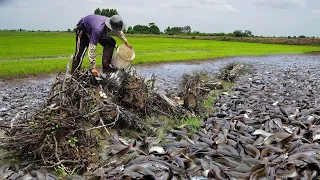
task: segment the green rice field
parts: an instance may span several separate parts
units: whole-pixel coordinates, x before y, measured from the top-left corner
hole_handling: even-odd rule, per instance
[[[16,32],[0,31],[0,78],[6,77],[21,76],[41,74],[52,73],[61,71],[65,71],[68,62],[70,57],[75,51],[75,34],[64,32]],[[134,64],[176,61],[212,59],[216,58],[236,56],[268,55],[271,54],[290,54],[303,53],[313,51],[320,51],[320,46],[301,46],[287,45],[265,44],[209,40],[185,39],[164,38],[154,37],[133,37],[127,36],[128,41],[133,47],[136,53],[136,57],[133,63]],[[98,49],[97,67],[101,67],[101,56],[102,48],[99,44]],[[88,67],[88,61],[85,57],[83,67]],[[117,40],[117,45],[122,45],[121,41]]]

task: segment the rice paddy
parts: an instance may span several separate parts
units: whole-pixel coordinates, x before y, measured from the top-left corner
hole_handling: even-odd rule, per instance
[[[70,57],[75,52],[75,33],[65,32],[16,32],[0,31],[0,78],[9,77],[54,73],[65,70]],[[320,51],[320,46],[302,46],[252,43],[209,40],[187,39],[148,37],[127,36],[128,41],[133,47],[136,53],[136,57],[132,64],[177,61],[213,59],[225,57],[238,56],[266,55],[273,54],[294,54],[315,51]],[[98,45],[97,67],[101,67],[101,57],[102,47]],[[82,68],[88,67],[88,61],[86,56]],[[117,45],[123,44],[117,38]]]

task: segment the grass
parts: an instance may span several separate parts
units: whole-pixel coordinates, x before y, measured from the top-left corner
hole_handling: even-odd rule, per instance
[[[190,130],[188,134],[190,135],[198,131],[200,128],[201,117],[194,116],[186,117],[173,117],[175,116],[169,117],[164,116],[160,116],[156,118],[153,118],[155,117],[146,120],[148,121],[145,122],[150,123],[161,122],[162,124],[162,126],[156,129],[156,135],[164,140],[166,139],[167,133],[169,130],[176,129],[182,129],[187,126],[191,129]]]
[[[44,32],[12,32],[0,31],[0,68],[0,77],[20,76],[31,75],[64,71],[68,62],[69,58],[75,51],[75,37],[74,33]],[[127,38],[133,46],[136,52],[136,58],[133,63],[137,64],[159,62],[190,60],[197,60],[236,56],[268,55],[271,54],[282,54],[301,53],[315,51],[320,51],[320,47],[310,46],[301,46],[251,43],[218,41],[210,40],[184,39],[163,38],[151,37],[129,37]],[[97,63],[98,67],[101,67],[101,56],[102,48],[99,44]],[[88,67],[88,61],[85,57],[83,67]],[[118,45],[122,43],[117,39]]]
[[[201,105],[204,110],[203,111],[207,114],[209,114],[215,111],[215,106],[213,106],[216,101],[217,96],[223,93],[223,92],[227,92],[231,87],[232,85],[233,84],[226,81],[222,80],[220,81],[223,86],[223,89],[214,91],[214,92],[207,97],[208,98],[204,100]]]
[[[191,116],[193,117],[184,118],[180,120],[179,124],[179,128],[182,128],[188,126],[192,129],[190,129],[191,131],[191,133],[193,133],[197,132],[200,128],[200,121],[201,121],[199,117]]]

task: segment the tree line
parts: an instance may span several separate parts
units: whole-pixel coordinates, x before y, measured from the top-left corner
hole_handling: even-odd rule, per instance
[[[232,33],[227,33],[229,34],[223,33],[201,33],[198,31],[191,32],[191,28],[189,25],[181,27],[170,27],[170,26],[165,29],[164,28],[164,32],[161,32],[159,28],[154,22],[151,22],[147,25],[141,25],[139,24],[134,26],[130,26],[126,29],[124,31],[125,33],[132,34],[158,34],[179,35],[207,35],[222,36],[243,37],[249,37],[253,36],[252,32],[249,30],[245,30],[244,32],[241,30],[236,30]],[[99,8],[95,9],[94,14],[103,16],[110,17],[114,15],[117,15],[118,13],[116,9],[102,9],[102,10]]]
[[[202,33],[198,31],[192,31],[191,27],[188,25],[181,27],[172,27],[168,26],[162,33],[159,28],[154,22],[151,22],[147,25],[141,25],[139,24],[132,27],[132,26],[126,27],[128,28],[124,30],[125,33],[132,34],[157,34],[178,35],[186,35],[207,36],[217,36],[236,37],[257,37],[249,30],[236,30],[231,33]],[[99,8],[95,9],[94,14],[109,17],[119,14],[116,9],[102,9]],[[286,38],[309,38],[303,35],[299,35],[301,36],[292,36],[294,37],[289,36]],[[69,28],[68,31],[72,31]]]

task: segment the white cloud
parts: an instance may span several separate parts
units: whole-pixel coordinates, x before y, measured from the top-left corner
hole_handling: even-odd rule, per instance
[[[221,6],[221,10],[227,12],[241,12],[239,10],[228,4],[223,5]]]
[[[313,10],[312,9],[311,14],[320,15],[320,9],[318,10]]]
[[[104,4],[102,0],[88,0],[88,2],[96,4]]]
[[[228,4],[226,0],[183,0],[174,0],[176,1],[168,0],[161,0],[159,4],[163,7],[169,7],[178,9],[182,8],[195,9],[213,9],[225,12],[238,12],[240,11],[229,4]]]
[[[258,0],[255,2],[259,5],[269,7],[283,9],[295,7],[304,6],[306,4],[305,0]]]

